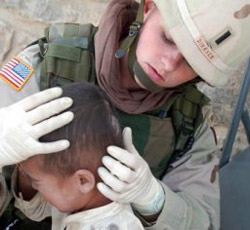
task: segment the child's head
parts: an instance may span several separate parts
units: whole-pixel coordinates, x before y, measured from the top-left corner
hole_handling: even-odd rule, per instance
[[[63,96],[71,97],[74,101],[73,105],[69,110],[74,112],[74,118],[72,122],[66,126],[40,138],[42,142],[48,142],[63,139],[68,139],[71,144],[69,148],[63,151],[46,155],[39,155],[31,158],[25,161],[20,164],[21,171],[25,173],[31,180],[32,186],[40,192],[48,202],[60,210],[70,212],[88,208],[95,203],[92,198],[98,194],[95,184],[98,179],[97,169],[101,164],[101,157],[106,154],[106,150],[107,146],[112,145],[122,146],[122,142],[121,129],[113,107],[107,97],[101,89],[93,84],[85,83],[73,83],[63,88]],[[97,203],[101,200],[96,200]]]

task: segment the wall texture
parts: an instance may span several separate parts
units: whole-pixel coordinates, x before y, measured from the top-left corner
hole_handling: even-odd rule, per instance
[[[42,36],[44,28],[53,22],[77,22],[82,23],[91,22],[97,25],[103,11],[109,0],[36,0],[1,0],[0,9],[0,66],[18,52],[24,47],[31,42]],[[226,88],[216,89],[203,84],[199,87],[212,99],[212,105],[211,110],[214,114],[212,119],[216,129],[219,143],[220,147],[221,146],[226,135],[232,114],[232,110],[237,96],[240,83],[240,78],[236,79],[233,79]],[[247,142],[242,125],[236,139],[235,151],[242,149],[247,145]],[[250,97],[248,97],[248,102],[250,102]]]

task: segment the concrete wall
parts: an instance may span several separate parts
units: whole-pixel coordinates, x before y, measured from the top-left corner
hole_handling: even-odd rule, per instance
[[[105,7],[109,0],[28,0],[1,0],[0,9],[0,66],[28,44],[33,41],[42,36],[44,28],[51,22],[78,22],[82,23],[91,22],[97,25],[101,15]],[[213,120],[216,128],[220,146],[221,146],[225,137],[231,117],[232,111],[238,91],[240,79],[233,79],[230,83],[228,87],[221,89],[212,88],[206,85],[201,85],[201,89],[206,92],[213,101],[211,109],[214,113]],[[242,149],[247,145],[247,141],[245,137],[243,128],[241,127],[235,147],[235,151]]]

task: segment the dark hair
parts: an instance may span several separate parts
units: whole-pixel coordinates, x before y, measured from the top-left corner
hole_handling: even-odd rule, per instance
[[[89,170],[97,176],[96,170],[101,164],[101,157],[106,154],[106,148],[110,145],[116,145],[122,147],[122,138],[120,125],[118,121],[115,109],[105,93],[96,85],[89,83],[73,83],[63,87],[63,96],[71,97],[73,100],[73,105],[68,111],[74,112],[74,118],[71,123],[40,138],[40,141],[45,142],[55,141],[61,139],[68,139],[70,142],[70,147],[63,151],[46,155],[39,155],[42,157],[41,166],[44,171],[48,173],[58,173],[63,176],[69,176],[79,169],[83,168]]]

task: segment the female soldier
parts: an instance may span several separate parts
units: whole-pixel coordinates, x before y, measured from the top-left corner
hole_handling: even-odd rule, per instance
[[[96,79],[92,80],[100,85],[107,93],[119,111],[122,124],[131,127],[134,134],[133,141],[136,147],[132,144],[131,132],[125,128],[124,139],[126,149],[121,149],[114,146],[109,147],[107,151],[112,157],[106,156],[102,159],[105,167],[99,168],[99,173],[104,182],[98,185],[99,190],[110,199],[119,202],[130,202],[147,229],[219,229],[219,193],[216,167],[218,163],[217,150],[213,133],[201,111],[201,107],[206,103],[206,98],[194,87],[193,80],[201,78],[212,85],[224,85],[229,77],[242,72],[242,65],[250,53],[250,48],[247,40],[249,36],[249,5],[246,0],[236,1],[205,1],[165,0],[155,0],[155,6],[152,0],[146,0],[136,17],[134,12],[138,5],[133,0],[113,0],[109,5],[103,16],[94,40],[95,52]],[[53,56],[48,45],[35,45],[31,46],[18,55],[17,63],[26,66],[28,72],[24,77],[32,75],[20,92],[16,92],[5,83],[1,83],[1,96],[6,99],[1,106],[9,104],[39,90],[38,82],[44,71],[42,55]],[[6,165],[28,158],[31,154],[25,155],[26,151],[35,145],[30,144],[17,146],[9,141],[8,135],[17,135],[12,133],[6,133],[4,152],[1,156],[4,160],[7,155],[13,157]],[[25,113],[24,117],[17,123],[20,128],[27,124],[32,127],[46,118],[38,112]],[[52,72],[46,82],[48,88],[60,82],[60,76]],[[46,133],[35,129],[35,135],[26,131],[27,135],[37,143],[38,138]],[[19,89],[24,85],[13,86],[13,80],[7,80],[5,65],[1,73],[2,78],[15,88]],[[7,117],[1,117],[1,124],[7,124],[6,129],[10,130],[13,122],[6,122]],[[60,34],[62,27],[50,30],[51,42],[55,33]],[[46,152],[42,147],[33,154]],[[30,121],[26,117],[35,117],[36,122]],[[5,108],[10,115],[12,109]],[[49,73],[47,64],[45,71]],[[162,183],[154,178],[162,179]],[[59,151],[59,147],[52,151]],[[143,26],[141,19],[143,14]],[[34,67],[36,73],[32,73]],[[45,145],[38,142],[40,146]]]

